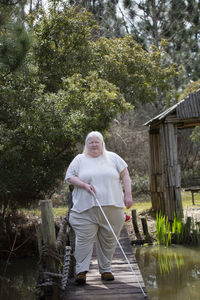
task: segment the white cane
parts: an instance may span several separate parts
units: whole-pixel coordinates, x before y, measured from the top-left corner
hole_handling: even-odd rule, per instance
[[[147,297],[146,293],[144,291],[138,278],[129,261],[126,254],[125,253],[115,233],[110,223],[101,206],[94,192],[92,190],[92,195],[93,195],[102,213],[110,228],[110,229],[112,232],[116,240],[118,245],[119,245],[119,247],[123,254],[131,270],[131,271],[137,280],[137,281],[142,292],[145,298]]]

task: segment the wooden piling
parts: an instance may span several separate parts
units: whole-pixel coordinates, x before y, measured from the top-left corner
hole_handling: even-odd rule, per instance
[[[148,227],[146,218],[141,218],[142,225],[143,229],[143,234],[144,232],[146,242],[148,243],[152,243],[152,239],[148,231]]]
[[[142,240],[142,238],[139,231],[138,227],[136,214],[136,210],[132,210],[131,214],[132,212],[132,222],[136,236],[138,240]]]
[[[38,224],[36,227],[36,232],[37,240],[38,248],[39,256],[41,259],[42,251],[42,244],[43,240],[42,235],[42,229],[41,224]]]
[[[186,228],[187,232],[190,232],[191,227],[191,223],[192,219],[191,217],[187,217],[186,224]]]
[[[187,218],[184,228],[184,241],[185,243],[189,243],[190,239],[190,235],[191,227],[192,218],[191,217],[187,217]]]
[[[56,235],[54,219],[53,214],[52,204],[51,200],[40,200],[42,222],[41,226],[42,230],[42,247],[39,240],[40,238],[39,229],[38,234],[39,239],[38,239],[40,251],[40,269],[38,282],[37,289],[38,298],[45,300],[60,300],[60,292],[59,288],[60,282],[59,274],[60,262],[59,255],[57,251],[56,240]]]
[[[50,200],[42,200],[40,201],[41,209],[42,225],[43,239],[44,243],[56,248],[56,236],[54,220],[53,213],[52,205],[52,201]]]

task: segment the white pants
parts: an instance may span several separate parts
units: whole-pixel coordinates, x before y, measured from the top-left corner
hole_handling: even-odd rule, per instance
[[[78,213],[74,211],[71,211],[69,221],[75,233],[76,238],[75,247],[76,270],[76,274],[85,271],[89,270],[90,263],[93,251],[94,242],[96,239],[96,247],[99,270],[100,274],[107,272],[111,272],[111,263],[114,252],[117,244],[116,240],[99,207],[94,207],[81,213]],[[104,206],[103,209],[115,233],[118,237],[123,226],[125,218],[124,215],[124,209],[112,206]]]

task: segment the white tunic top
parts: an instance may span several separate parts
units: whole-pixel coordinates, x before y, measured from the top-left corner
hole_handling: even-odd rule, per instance
[[[112,152],[106,151],[106,158],[102,155],[95,157],[91,157],[84,154],[80,154],[76,156],[70,164],[67,170],[65,178],[66,182],[70,178],[76,176],[82,181],[86,183],[90,184],[94,187],[96,192],[96,196],[102,206],[109,206],[124,207],[124,196],[121,182],[120,178],[120,174],[127,166],[126,162],[118,155]],[[75,186],[72,194],[73,198],[73,205],[72,210],[78,212],[82,212],[93,207],[94,206],[98,206],[93,196],[89,192],[84,189]]]

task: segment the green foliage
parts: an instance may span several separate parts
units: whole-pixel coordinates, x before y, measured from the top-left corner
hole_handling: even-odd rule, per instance
[[[156,47],[152,47],[149,52],[144,51],[140,45],[134,41],[130,35],[123,38],[113,39],[100,38],[97,42],[92,42],[92,46],[94,57],[92,68],[99,71],[100,76],[104,78],[118,86],[125,97],[126,101],[133,103],[134,105],[138,103],[144,103],[156,100],[158,93],[158,89],[165,91],[170,90],[173,77],[178,74],[175,65],[170,65],[166,66],[162,65],[162,56],[165,52],[160,52]]]
[[[30,44],[28,35],[24,27],[21,23],[17,22],[19,23],[13,23],[7,24],[7,26],[1,31],[0,40],[0,58],[1,66],[0,68],[2,76],[4,72],[5,73],[15,71],[22,63],[29,49]]]
[[[156,225],[157,241],[159,245],[164,245],[167,247],[173,243],[179,244],[198,245],[200,240],[200,227],[198,222],[197,221],[195,222],[193,218],[187,218],[187,222],[185,224],[181,216],[178,216],[174,215],[174,219],[172,223],[170,223],[166,217],[160,212],[158,213],[157,211],[156,216]],[[192,229],[191,227],[192,224]]]
[[[132,1],[128,0],[123,1],[127,17],[126,19],[129,29],[135,40],[139,42],[146,50],[153,44],[159,48],[163,38],[169,41],[165,48],[169,55],[168,58],[171,61],[183,66],[182,76],[178,78],[175,78],[174,84],[177,92],[181,85],[185,85],[192,80],[196,80],[200,77],[199,58],[198,54],[199,50],[198,31],[199,33],[199,11],[200,7],[198,1],[171,0],[155,1],[144,0],[142,1],[136,0]]]
[[[9,81],[5,81],[1,91],[1,100],[3,107],[1,111],[1,126],[0,165],[1,179],[0,190],[4,200],[9,198],[9,206],[14,207],[17,205],[30,205],[32,201],[44,197],[46,193],[53,191],[57,183],[58,179],[63,179],[64,170],[74,155],[75,146],[78,141],[83,142],[85,136],[89,130],[95,129],[103,131],[108,125],[112,118],[120,111],[126,110],[130,107],[124,100],[118,89],[104,80],[98,78],[97,74],[93,73],[84,79],[78,74],[63,80],[63,89],[54,94],[44,93],[42,85],[41,87],[35,73],[33,72],[28,74],[16,74],[9,77]]]
[[[125,31],[124,23],[125,23],[123,18],[119,14],[119,9],[121,8],[119,5],[119,1],[101,0],[94,1],[92,0],[71,0],[69,1],[70,5],[76,6],[79,9],[85,9],[93,14],[94,17],[100,29],[100,35],[103,36],[110,38],[121,37],[119,36],[124,36],[124,33],[128,31],[126,29]]]
[[[27,29],[24,24],[24,19],[23,21],[24,14],[24,10],[25,0],[16,1],[10,0],[8,1],[1,1],[0,10],[0,77],[5,75],[16,70],[20,67],[25,58],[30,46],[30,41]]]
[[[166,245],[168,247],[171,243],[171,238],[170,223],[168,221],[168,217],[166,220],[165,216],[163,216],[161,212],[157,212],[156,215],[156,227],[157,237],[157,241],[159,245]]]
[[[58,177],[61,177],[66,156],[70,157],[70,148],[67,154],[63,153],[66,146],[66,134],[64,130],[62,122],[64,117],[56,108],[54,104],[47,96],[45,96],[34,73],[25,74],[15,73],[15,76],[10,75],[1,87],[1,104],[2,102],[0,133],[1,137],[0,154],[0,166],[1,178],[0,191],[2,196],[1,201],[5,201],[12,209],[19,205],[30,205],[31,201],[39,198],[47,192],[52,190]],[[71,142],[71,147],[75,144],[69,138],[68,142]]]
[[[190,94],[194,92],[195,92],[200,89],[200,79],[198,80],[193,82],[188,85],[184,90],[179,97],[178,101],[179,100],[180,101],[185,98]]]
[[[90,69],[89,69],[91,57],[91,50],[89,44],[92,32],[96,29],[95,23],[88,12],[78,12],[74,9],[69,9],[66,4],[61,2],[62,9],[58,8],[50,8],[49,12],[41,10],[35,17],[33,29],[34,44],[33,48],[35,56],[35,59],[38,64],[40,72],[39,74],[41,82],[46,85],[46,90],[52,92],[57,92],[60,88],[62,84],[62,77],[66,77],[71,76],[75,73],[79,73],[86,75]]]
[[[191,138],[192,142],[194,142],[200,145],[200,126],[196,126],[192,133]]]
[[[178,216],[174,215],[174,218],[172,226],[172,231],[173,235],[176,235],[177,242],[180,243],[183,241],[184,233],[184,227],[183,222],[181,217],[176,217]]]
[[[24,56],[28,49],[27,37],[23,30],[19,31],[18,39],[12,45],[11,35],[5,32],[8,42],[6,49],[10,49],[2,58],[2,68],[10,68],[0,79],[0,102],[1,106],[0,117],[0,174],[1,178],[0,187],[1,198],[0,203],[7,207],[14,209],[18,206],[28,206],[42,198],[47,194],[53,193],[58,181],[63,178],[65,169],[76,152],[76,145],[84,140],[87,133],[91,130],[97,130],[105,132],[111,121],[117,114],[128,110],[132,104],[153,100],[157,94],[157,88],[167,90],[170,86],[170,80],[176,73],[174,66],[164,66],[160,63],[162,54],[155,47],[149,53],[145,51],[129,36],[123,39],[106,39],[92,40],[97,28],[94,21],[89,13],[70,9],[65,3],[60,1],[57,7],[56,2],[46,11],[41,10],[37,15],[32,14],[29,19],[33,42],[23,64]]]
[[[59,99],[58,103],[58,107],[67,112],[66,122],[75,120],[77,124],[77,131],[81,137],[82,134],[79,128],[85,132],[94,128],[99,128],[101,131],[108,127],[109,123],[117,113],[128,110],[131,106],[130,104],[126,103],[118,88],[112,84],[105,80],[99,78],[97,72],[92,72],[84,78],[81,74],[74,74],[73,76],[63,80],[63,89],[59,91],[55,96]],[[78,118],[80,123],[77,123]]]
[[[40,16],[35,20],[34,31],[35,40],[34,47],[35,58],[38,64],[40,71],[40,81],[45,84],[48,91],[57,92],[61,87],[63,77],[71,76],[75,73],[79,73],[85,77],[92,71],[98,72],[99,77],[117,86],[127,101],[135,104],[139,102],[145,103],[156,99],[158,88],[165,92],[171,89],[172,79],[177,73],[175,64],[162,65],[162,58],[164,51],[159,51],[155,46],[148,52],[144,51],[140,45],[134,41],[132,37],[130,36],[114,39],[101,38],[92,42],[93,31],[99,31],[90,14],[85,12],[78,12],[74,9],[70,9],[63,4],[62,10],[51,10],[48,14],[42,11]]]

